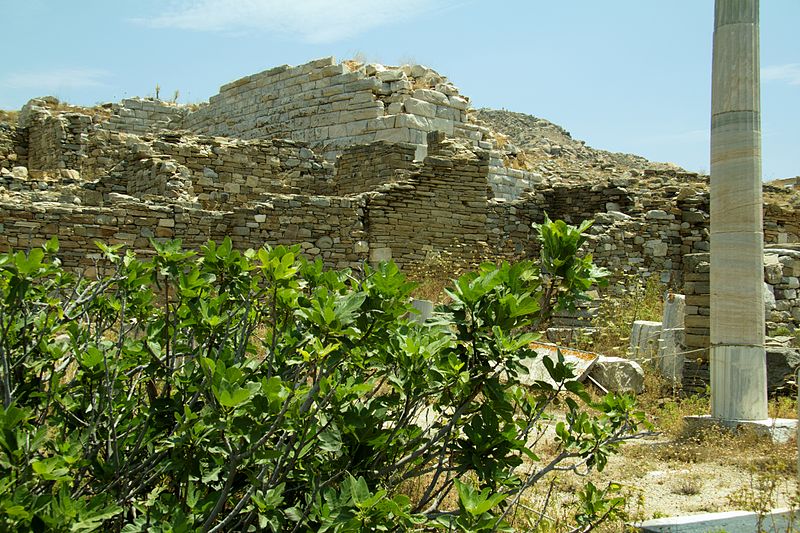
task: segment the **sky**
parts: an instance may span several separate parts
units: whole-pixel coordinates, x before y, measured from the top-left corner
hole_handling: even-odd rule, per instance
[[[298,65],[328,55],[343,60],[355,57],[385,64],[421,63],[448,77],[477,106],[526,113],[552,121],[595,148],[631,153],[701,172],[709,171],[710,76],[714,0],[223,0],[0,0],[0,50],[4,51],[0,76],[0,109],[18,109],[31,98],[50,94],[75,105],[93,105],[134,96],[153,96],[158,84],[161,98],[171,99],[178,91],[178,102],[202,102],[217,93],[221,84],[282,64]],[[800,175],[800,0],[761,0],[761,71],[763,179],[768,180]]]

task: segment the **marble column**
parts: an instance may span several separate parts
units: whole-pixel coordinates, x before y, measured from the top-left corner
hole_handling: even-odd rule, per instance
[[[716,0],[712,76],[711,163],[711,354],[711,416],[723,420],[759,420],[767,418],[766,356],[764,347],[765,323],[763,276],[762,186],[761,179],[759,57],[759,0]]]

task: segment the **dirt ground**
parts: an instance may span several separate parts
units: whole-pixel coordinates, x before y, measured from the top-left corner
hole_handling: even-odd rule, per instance
[[[611,456],[603,472],[580,476],[573,473],[559,473],[550,496],[544,484],[531,494],[527,505],[531,510],[542,509],[547,500],[547,519],[562,524],[576,509],[576,493],[589,479],[600,489],[614,483],[621,485],[620,494],[627,497],[627,523],[670,516],[738,510],[761,512],[784,507],[799,508],[797,469],[798,448],[794,439],[787,444],[776,444],[765,438],[752,434],[734,434],[718,429],[708,429],[697,435],[687,435],[681,418],[687,414],[702,414],[706,407],[705,399],[672,400],[656,399],[651,396],[642,398],[643,407],[650,416],[659,434],[624,443],[619,454]],[[785,397],[778,405],[773,405],[771,416],[791,417],[795,403]],[[620,521],[604,525],[600,531],[622,531],[624,527]]]
[[[620,483],[637,498],[636,507],[630,510],[641,519],[710,512],[737,510],[757,511],[791,506],[796,498],[797,481],[796,474],[796,446],[794,442],[782,446],[766,442],[758,442],[759,438],[706,435],[701,442],[687,441],[681,442],[659,439],[647,440],[626,446],[621,454],[610,459],[605,477]]]

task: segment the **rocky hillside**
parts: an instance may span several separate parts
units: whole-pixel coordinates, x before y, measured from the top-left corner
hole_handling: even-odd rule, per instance
[[[642,169],[655,166],[665,168],[680,169],[676,165],[668,163],[656,163],[638,155],[612,152],[595,149],[587,145],[585,141],[574,139],[566,129],[545,119],[521,113],[483,108],[475,112],[475,119],[508,138],[516,147],[532,154],[540,153],[550,156],[588,161],[595,160],[608,160],[620,165]]]

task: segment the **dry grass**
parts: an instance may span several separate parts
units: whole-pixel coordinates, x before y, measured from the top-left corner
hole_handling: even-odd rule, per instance
[[[510,517],[509,522],[519,531],[535,531],[543,533],[557,533],[574,531],[575,525],[574,516],[581,506],[577,492],[583,489],[586,479],[570,474],[559,474],[550,476],[527,491],[519,507]],[[638,487],[615,480],[614,483],[620,484],[620,490],[614,495],[625,497],[624,507],[618,510],[618,516],[602,523],[593,530],[605,533],[614,533],[634,531],[627,523],[643,520],[645,500],[642,492]],[[599,489],[609,486],[609,479],[606,475],[605,479],[592,480]]]
[[[595,326],[599,328],[600,332],[593,342],[592,351],[608,355],[621,356],[626,355],[633,323],[638,320],[661,320],[664,306],[663,297],[666,288],[655,276],[651,276],[644,283],[638,278],[627,276],[618,282],[617,286],[612,289],[622,296],[614,296],[610,290],[603,297],[598,316],[595,321]]]
[[[64,102],[60,102],[54,105],[48,103],[47,107],[52,111],[60,113],[75,113],[97,115],[108,119],[111,115],[111,108],[100,106],[87,107],[72,105]]]
[[[364,61],[360,61],[356,59],[349,60],[343,60],[342,63],[351,73],[358,70],[364,66]]]
[[[421,476],[409,479],[400,484],[398,488],[398,492],[407,496],[414,502],[420,501],[433,480],[433,473],[428,473]],[[454,510],[458,509],[459,504],[457,492],[452,486],[449,491],[441,498],[440,509],[445,510]],[[445,483],[442,478],[435,486],[434,491],[438,490]],[[466,480],[462,477],[462,481]]]
[[[18,120],[19,115],[19,111],[13,110],[0,110],[0,122],[12,124],[16,124]]]
[[[688,496],[699,495],[702,490],[704,484],[702,478],[696,474],[685,474],[680,476],[673,485],[671,491],[672,489],[673,494]]]
[[[429,251],[426,256],[425,260],[418,264],[405,267],[404,272],[409,280],[419,284],[411,295],[415,298],[429,300],[436,304],[448,302],[449,298],[445,292],[445,288],[452,286],[454,280],[466,272],[475,268],[482,260],[476,259],[472,261],[456,260],[451,252],[445,251]]]
[[[769,417],[774,418],[786,418],[793,419],[797,418],[798,413],[797,406],[797,394],[796,390],[790,390],[788,395],[775,397],[768,403]]]

